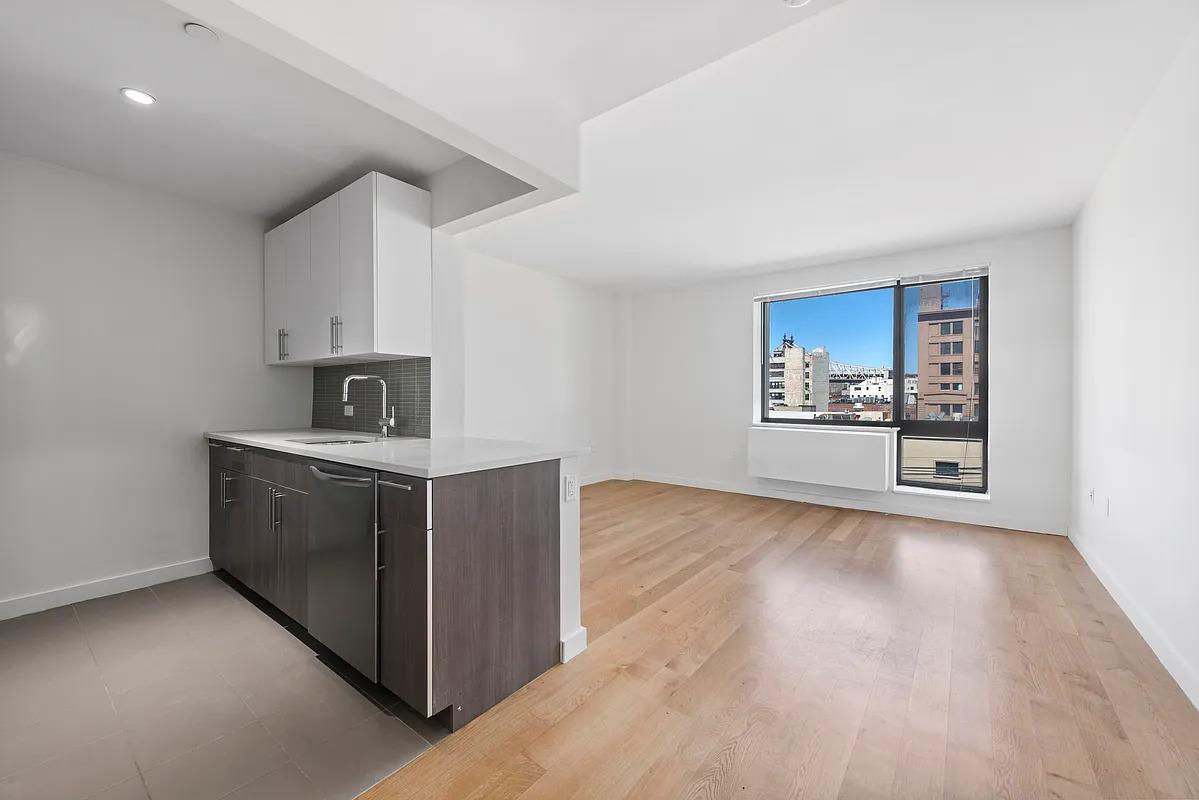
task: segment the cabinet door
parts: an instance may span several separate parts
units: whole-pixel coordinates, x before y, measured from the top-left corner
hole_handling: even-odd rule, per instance
[[[376,173],[370,173],[339,192],[336,196],[340,211],[340,312],[341,324],[339,332],[340,352],[347,355],[376,352],[375,325],[376,292],[375,271],[375,195]],[[382,307],[387,308],[396,298],[378,298]]]
[[[340,314],[340,285],[341,265],[340,242],[340,219],[338,195],[333,195],[311,208],[311,316],[308,326],[314,337],[321,357],[329,357],[337,354],[335,320]]]
[[[282,343],[281,330],[286,327],[285,308],[287,300],[286,293],[286,250],[283,225],[266,233],[264,240],[264,356],[266,364],[278,364],[282,359]]]
[[[219,569],[227,570],[226,548],[227,532],[227,517],[223,495],[225,471],[216,466],[210,466],[209,504],[209,525],[210,557],[214,570]]]
[[[411,356],[431,356],[432,320],[431,195],[425,191],[385,176],[377,175],[375,219],[376,273],[374,286],[380,311],[375,334],[375,348],[378,352]]]
[[[321,350],[320,344],[323,340],[311,326],[311,211],[305,211],[282,226],[286,253],[285,270],[285,306],[284,310],[285,330],[284,348],[286,361],[307,361],[324,356],[326,352]]]
[[[247,476],[226,471],[223,478],[225,485],[225,537],[224,548],[226,565],[225,569],[237,579],[248,585],[251,579],[252,551],[253,494],[252,489],[255,482]]]
[[[253,496],[251,534],[252,544],[249,586],[267,601],[276,604],[278,581],[279,547],[277,529],[277,503],[274,498],[275,487],[262,481],[249,480]]]
[[[277,541],[278,562],[274,603],[280,610],[303,625],[307,625],[307,497],[302,493],[274,485],[274,522]]]
[[[427,716],[432,714],[429,664],[430,648],[429,626],[430,600],[428,577],[433,534],[425,528],[425,492],[424,481],[381,475],[379,485],[380,591],[380,682],[410,706]],[[411,491],[395,487],[407,484],[413,484]]]

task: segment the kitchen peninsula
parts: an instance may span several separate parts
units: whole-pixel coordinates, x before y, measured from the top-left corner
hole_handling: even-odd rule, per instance
[[[415,710],[455,730],[581,647],[583,631],[578,626],[578,503],[565,487],[562,463],[585,453],[584,449],[475,438],[376,437],[358,432],[305,429],[207,433],[210,457],[210,546],[213,564],[303,626],[316,639],[367,678],[387,688]]]

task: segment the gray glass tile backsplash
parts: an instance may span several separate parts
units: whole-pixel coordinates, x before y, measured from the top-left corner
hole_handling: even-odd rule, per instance
[[[377,433],[382,409],[381,386],[375,381],[356,381],[351,384],[349,401],[342,403],[342,388],[344,379],[351,374],[377,375],[385,379],[388,386],[388,404],[395,407],[397,427],[392,430],[392,435],[430,437],[430,358],[413,358],[390,361],[381,361],[314,367],[313,372],[313,404],[312,427]],[[344,405],[353,405],[353,417],[344,416]]]

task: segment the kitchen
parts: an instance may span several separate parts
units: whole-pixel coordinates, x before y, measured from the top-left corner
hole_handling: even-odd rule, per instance
[[[414,424],[420,402],[427,408],[431,330],[431,202],[429,192],[371,172],[265,234],[265,362],[271,366],[313,366],[314,421],[325,403],[316,393],[342,365],[393,375],[348,374],[340,386],[345,419],[362,405],[371,435],[346,434],[334,422],[307,430],[207,432],[211,467],[211,557],[215,569],[250,587],[368,679],[384,686],[429,718],[444,713],[448,728],[460,727],[559,661],[560,516],[563,504],[577,500],[577,476],[562,472],[561,459],[582,456],[584,449],[485,439],[429,437],[427,422]],[[400,428],[390,384],[407,426],[420,435],[392,436]]]
[[[12,60],[61,88],[54,104],[9,94],[5,109],[23,109],[4,146],[29,155],[0,154],[6,263],[0,293],[4,330],[5,533],[0,573],[5,715],[21,739],[3,738],[0,785],[17,796],[86,796],[99,789],[209,797],[286,790],[291,797],[354,797],[541,675],[586,649],[579,599],[579,488],[590,450],[585,434],[545,435],[543,412],[511,414],[508,429],[465,422],[478,400],[498,408],[520,397],[481,389],[468,398],[465,365],[493,346],[474,334],[488,319],[471,308],[495,296],[467,285],[477,265],[444,228],[529,190],[529,185],[445,142],[340,92],[160,2],[133,0],[109,6],[23,4],[28,36],[5,47]],[[69,497],[53,497],[39,479],[50,453],[73,453],[80,480]],[[87,142],[89,121],[112,136],[107,156]],[[154,101],[145,105],[118,91],[136,80]],[[94,92],[91,72],[121,84]],[[120,164],[134,140],[141,164]],[[23,91],[37,82],[15,77],[4,85]],[[70,236],[49,233],[46,219],[57,219]],[[19,650],[36,659],[8,666]]]

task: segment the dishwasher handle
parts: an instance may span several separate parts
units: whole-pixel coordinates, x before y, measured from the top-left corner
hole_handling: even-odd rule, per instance
[[[347,486],[352,487],[366,488],[373,484],[374,479],[367,477],[358,477],[337,475],[324,472],[311,464],[309,468],[313,476],[320,480]]]

